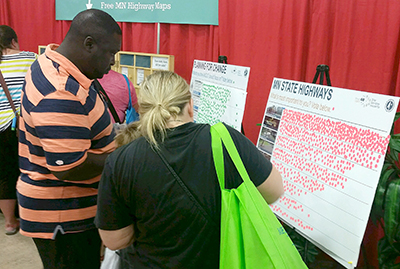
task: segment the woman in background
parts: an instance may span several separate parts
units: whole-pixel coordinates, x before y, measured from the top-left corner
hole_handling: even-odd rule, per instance
[[[219,258],[221,194],[212,156],[210,125],[193,123],[193,104],[189,86],[183,78],[172,72],[166,71],[158,71],[145,78],[138,95],[140,120],[138,126],[125,129],[127,140],[121,139],[122,144],[134,140],[119,148],[108,157],[100,180],[96,224],[105,245],[114,250],[130,246],[131,252],[123,256],[130,263],[128,268],[219,268]],[[284,193],[281,175],[273,166],[258,150],[253,143],[236,130],[227,126],[250,177],[268,203],[272,203]],[[225,171],[227,188],[236,188],[242,181],[231,160],[226,156],[225,163]],[[161,159],[162,155],[184,183],[187,189],[181,186]],[[191,193],[206,213],[200,211],[191,197],[187,194],[187,190]],[[135,133],[137,127],[139,133]]]
[[[128,79],[129,84],[129,88],[126,80],[123,75],[111,69],[107,74],[105,74],[102,78],[98,80],[101,85],[102,86],[114,107],[120,121],[122,124],[125,120],[125,115],[128,108],[129,102],[129,93],[130,91],[132,105],[136,112],[137,112],[139,108],[137,102],[137,98],[136,91],[131,81]],[[110,113],[111,120],[115,124],[114,116]]]
[[[0,148],[0,209],[5,218],[5,234],[12,235],[18,232],[19,228],[19,222],[15,215],[16,203],[16,183],[19,175],[18,156],[18,139],[15,131],[11,131],[11,124],[14,117],[14,113],[3,89],[2,85],[0,85],[0,139],[1,143]],[[36,53],[20,51],[17,36],[14,30],[10,27],[6,25],[0,25],[0,68],[11,95],[14,104],[18,111],[21,103],[21,91],[26,73],[31,65],[37,57]]]

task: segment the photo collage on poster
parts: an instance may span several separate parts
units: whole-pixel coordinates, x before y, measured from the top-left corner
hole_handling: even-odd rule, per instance
[[[266,108],[266,113],[263,120],[260,137],[258,143],[258,147],[265,157],[270,161],[275,142],[280,121],[284,108],[273,105]]]

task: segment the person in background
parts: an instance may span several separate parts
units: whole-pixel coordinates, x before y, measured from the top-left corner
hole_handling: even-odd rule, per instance
[[[16,183],[20,173],[18,165],[18,140],[16,132],[11,130],[11,124],[15,115],[2,87],[2,85],[0,85],[0,172],[0,209],[5,218],[5,234],[12,235],[18,232],[19,228],[19,221],[16,216]],[[4,25],[0,25],[0,68],[8,88],[15,107],[19,111],[21,100],[21,89],[23,85],[25,76],[29,68],[38,56],[34,52],[20,51],[17,34],[10,26]]]
[[[125,113],[128,107],[129,103],[129,91],[127,82],[122,74],[112,70],[111,70],[101,78],[98,80],[103,88],[107,94],[117,113],[121,123],[125,122]],[[132,105],[137,113],[139,108],[137,102],[137,97],[135,89],[131,81],[128,79],[130,87],[131,101]],[[114,119],[111,114],[112,123],[116,123]]]
[[[93,222],[96,211],[97,189],[106,157],[115,149],[113,126],[105,103],[94,86],[93,80],[101,77],[109,71],[115,62],[115,54],[120,50],[122,33],[120,27],[110,15],[100,10],[88,9],[76,15],[61,45],[50,44],[32,65],[25,79],[26,83],[22,91],[22,99],[19,144],[20,167],[21,175],[17,183],[17,192],[20,211],[21,234],[32,238],[38,250],[45,269],[54,268],[99,268],[101,240]]]
[[[129,261],[129,268],[219,268],[219,263],[221,194],[212,156],[210,125],[193,123],[193,102],[188,84],[181,76],[169,71],[157,71],[144,79],[138,97],[140,120],[137,126],[123,130],[119,135],[127,135],[127,140],[120,138],[119,143],[129,143],[115,150],[107,159],[99,186],[98,205],[95,221],[104,244],[113,250],[129,247],[131,251],[123,257]],[[258,150],[251,141],[231,127],[227,126],[251,179],[268,203],[276,201],[283,193],[283,185],[280,173]],[[228,189],[241,185],[242,180],[231,160],[226,156],[225,170]],[[160,152],[210,217],[206,218],[169,170],[156,151]]]

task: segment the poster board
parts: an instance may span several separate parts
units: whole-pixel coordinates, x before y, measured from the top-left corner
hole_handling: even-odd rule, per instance
[[[270,206],[276,215],[321,249],[347,268],[354,268],[357,264],[361,243],[364,235],[390,136],[390,131],[399,101],[398,97],[389,96],[282,79],[274,78],[264,115],[257,146],[262,153],[268,158],[281,173],[284,181],[285,195]]]
[[[205,61],[194,60],[190,88],[194,104],[194,121],[198,123],[207,123],[211,125],[219,122],[223,122],[232,127],[240,131],[243,118],[244,111],[247,93],[247,88],[250,70],[250,67],[245,67]]]

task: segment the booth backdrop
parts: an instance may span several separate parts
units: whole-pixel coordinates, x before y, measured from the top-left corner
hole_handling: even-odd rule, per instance
[[[226,55],[229,64],[251,67],[243,126],[246,136],[256,143],[260,128],[256,123],[261,123],[273,77],[311,82],[315,74],[317,65],[326,63],[330,68],[330,75],[333,86],[377,93],[400,96],[399,60],[400,56],[400,0],[279,0],[251,0],[247,1],[231,0],[219,0],[219,26],[165,24],[161,24],[160,41],[160,53],[175,55],[175,71],[190,82],[193,62],[196,59],[210,61],[217,61],[219,55]],[[38,46],[50,43],[60,43],[69,29],[70,21],[55,21],[55,0],[0,0],[0,24],[8,24],[16,30],[21,49],[37,52]],[[157,25],[140,23],[120,23],[123,33],[122,50],[149,53],[157,53]],[[364,241],[369,264],[377,266],[376,242],[383,232],[369,224]],[[364,263],[362,254],[360,264]]]

